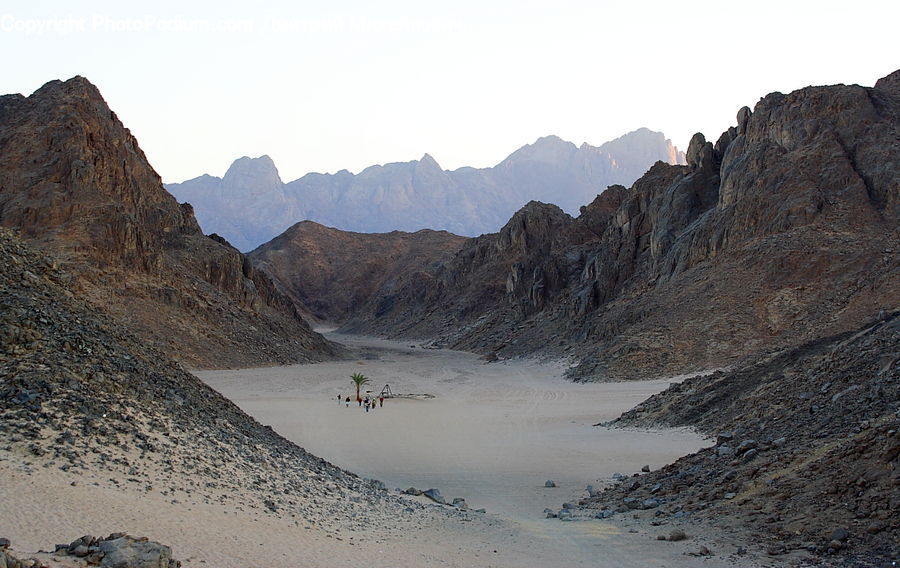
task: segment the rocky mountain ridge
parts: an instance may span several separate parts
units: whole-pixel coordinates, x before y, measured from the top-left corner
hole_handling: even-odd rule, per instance
[[[744,106],[737,114],[737,124],[712,143],[699,134],[691,140],[685,167],[658,162],[629,189],[612,186],[573,218],[553,206],[531,203],[521,211],[499,232],[469,240],[453,259],[430,268],[427,288],[411,278],[373,297],[346,323],[345,330],[399,337],[436,338],[441,345],[481,352],[492,358],[539,353],[571,357],[578,365],[571,374],[585,378],[627,378],[700,370],[725,365],[752,354],[785,347],[859,326],[881,310],[894,310],[900,301],[898,249],[900,128],[900,92],[896,72],[870,88],[842,85],[804,88],[789,94],[774,93],[762,98],[753,111]]]
[[[32,245],[53,256],[81,294],[140,333],[144,339],[192,366],[217,367],[307,361],[332,357],[338,350],[308,328],[290,300],[277,291],[270,278],[252,267],[245,257],[221,238],[203,236],[189,205],[179,205],[165,189],[135,140],[105,103],[97,88],[80,76],[64,82],[52,80],[28,97],[8,94],[0,99],[0,225],[14,229]]]
[[[698,523],[710,522],[719,527],[752,531],[753,540],[764,543],[770,557],[800,551],[818,554],[816,565],[831,565],[826,558],[835,558],[834,566],[886,566],[900,554],[900,492],[896,491],[900,483],[900,312],[885,315],[859,329],[833,337],[823,338],[731,370],[687,379],[648,399],[612,423],[619,427],[694,427],[716,439],[716,444],[655,471],[621,479],[607,491],[597,493],[580,502],[582,512],[605,518],[624,513],[652,518],[657,527],[690,520],[689,531],[697,530]]]
[[[348,318],[357,307],[377,292],[391,289],[395,284],[394,275],[402,274],[410,278],[427,277],[426,267],[449,259],[465,242],[466,238],[441,231],[421,230],[415,233],[394,232],[381,234],[367,234],[351,233],[323,226],[310,221],[303,221],[293,226],[271,241],[259,247],[247,255],[254,267],[271,275],[280,288],[314,319],[337,323]]]
[[[204,230],[222,235],[244,252],[268,241],[298,221],[309,220],[351,232],[383,233],[397,230],[412,232],[422,229],[446,230],[460,235],[476,235],[496,230],[519,208],[530,200],[550,201],[573,213],[609,184],[630,184],[657,160],[684,164],[684,155],[659,133],[642,128],[595,148],[585,143],[579,147],[555,136],[547,136],[521,148],[492,168],[462,168],[444,171],[433,157],[426,153],[420,160],[372,166],[355,175],[345,170],[332,174],[311,173],[283,185],[270,157],[246,158],[237,159],[222,179],[206,175],[179,183],[165,185],[180,201],[193,204]]]

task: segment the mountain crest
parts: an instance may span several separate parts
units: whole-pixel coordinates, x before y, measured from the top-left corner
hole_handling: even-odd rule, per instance
[[[629,185],[657,161],[675,162],[679,158],[664,135],[643,128],[599,148],[585,144],[579,147],[554,135],[540,137],[533,143],[519,148],[494,168],[466,168],[446,172],[427,152],[419,160],[371,166],[355,175],[343,171],[333,175],[309,174],[283,185],[271,160],[265,156],[255,159],[245,157],[235,162],[223,180],[200,178],[166,186],[179,200],[191,203],[204,230],[221,234],[241,250],[251,250],[304,218],[346,231],[383,233],[395,230],[412,232],[427,228],[471,236],[498,231],[515,212],[531,200],[553,203],[570,214],[577,214],[580,207],[591,202],[606,187],[613,184]]]

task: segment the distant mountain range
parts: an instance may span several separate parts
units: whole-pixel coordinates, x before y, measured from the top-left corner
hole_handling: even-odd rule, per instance
[[[409,162],[372,166],[355,175],[345,169],[333,174],[310,173],[290,183],[283,183],[272,159],[265,155],[258,158],[242,157],[234,162],[223,178],[205,175],[184,182],[164,185],[180,201],[192,204],[198,221],[205,232],[218,234],[243,251],[251,250],[275,237],[298,221],[309,220],[347,231],[365,232],[414,231],[427,228],[471,236],[499,230],[514,212],[531,200],[553,202],[572,215],[612,184],[630,185],[658,160],[672,164],[685,164],[684,155],[661,133],[642,128],[597,147],[586,144],[579,146],[551,135],[520,148],[491,169],[465,167],[451,171],[443,170],[431,155]]]

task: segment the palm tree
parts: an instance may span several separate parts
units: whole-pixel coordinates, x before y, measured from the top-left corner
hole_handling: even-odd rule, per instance
[[[369,379],[364,375],[360,373],[355,373],[350,376],[351,380],[355,383],[356,387],[356,399],[358,403],[361,400],[360,391],[361,386],[368,383]]]

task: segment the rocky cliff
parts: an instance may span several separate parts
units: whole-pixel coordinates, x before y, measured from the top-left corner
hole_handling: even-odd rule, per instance
[[[76,77],[65,82],[52,81],[27,98],[20,95],[0,96],[0,225],[16,229],[30,243],[52,256],[73,281],[73,285],[99,308],[127,322],[149,342],[193,366],[216,367],[316,360],[331,356],[335,350],[301,320],[291,301],[278,292],[269,277],[253,268],[246,258],[221,238],[203,236],[189,205],[179,205],[165,189],[132,135],[108,107],[96,88],[84,78]]]
[[[530,200],[550,201],[573,213],[609,184],[630,184],[657,160],[684,164],[684,156],[663,134],[643,128],[597,147],[584,144],[580,147],[551,135],[523,147],[492,168],[463,168],[447,172],[428,154],[415,161],[372,166],[355,175],[345,170],[334,174],[312,173],[283,185],[269,156],[252,159],[245,157],[236,161],[222,179],[206,175],[182,183],[165,185],[181,201],[193,204],[203,229],[221,234],[242,250],[250,250],[304,219],[349,231],[362,232],[416,231],[423,228],[440,229],[463,235],[478,235],[499,229],[514,212]]]
[[[325,321],[339,322],[344,320],[377,292],[386,293],[398,285],[397,277],[412,278],[426,278],[429,267],[451,258],[467,239],[445,232],[422,230],[415,233],[394,232],[381,234],[363,234],[346,232],[304,220],[247,255],[255,267],[271,275],[285,293],[313,317]]]
[[[375,298],[347,324],[348,329],[392,335],[430,336],[447,345],[500,357],[536,353],[571,356],[578,364],[574,377],[634,377],[701,369],[727,364],[745,355],[784,347],[858,326],[883,309],[892,310],[900,303],[898,220],[900,138],[897,72],[870,88],[842,85],[806,88],[789,94],[774,93],[762,98],[753,111],[745,107],[738,112],[736,124],[712,143],[698,133],[691,142],[684,167],[658,162],[629,189],[613,186],[571,219],[555,207],[529,204],[499,233],[470,240],[454,258],[433,270],[430,288],[423,290],[413,283]]]

